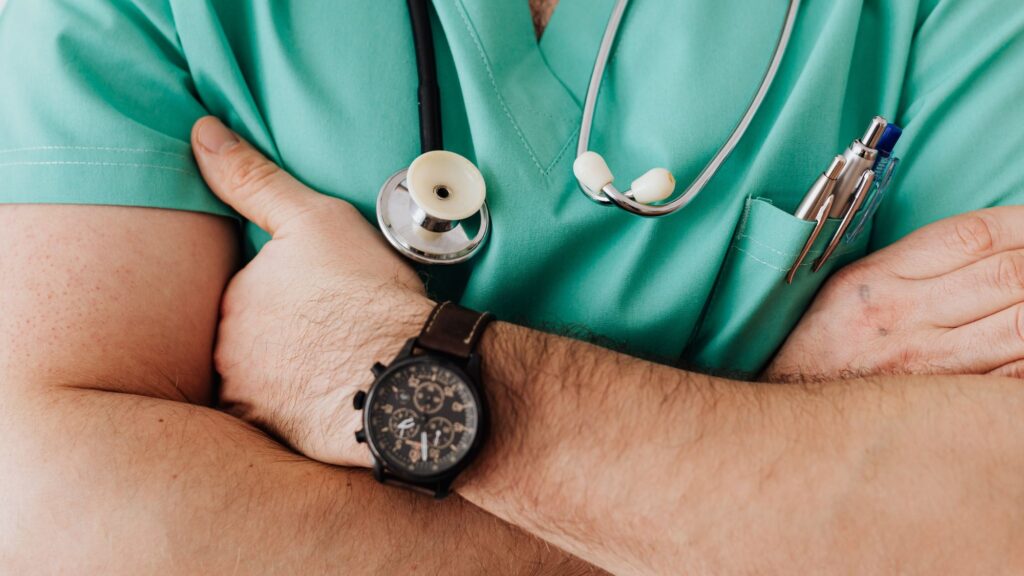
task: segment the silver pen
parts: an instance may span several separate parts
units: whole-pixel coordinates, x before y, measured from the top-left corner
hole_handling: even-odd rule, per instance
[[[875,172],[869,168],[860,174],[854,187],[854,194],[848,207],[842,215],[842,219],[831,240],[823,253],[813,265],[812,272],[818,272],[832,255],[858,212],[866,199],[875,181]]]
[[[817,222],[815,226],[787,274],[786,279],[787,284],[791,284],[796,274],[821,232],[823,228],[835,199],[833,192],[839,176],[846,165],[846,160],[840,155],[835,157],[830,165],[811,186],[793,215],[801,220]]]
[[[876,146],[888,123],[884,118],[876,115],[864,135],[860,139],[854,140],[843,154],[846,164],[845,168],[838,178],[834,193],[836,197],[831,209],[829,216],[833,218],[842,218],[854,194],[861,176],[865,170],[873,170],[878,154]]]
[[[843,156],[837,155],[829,166],[810,187],[793,215],[802,220],[814,220],[820,206],[827,197],[833,193],[839,177],[846,165],[846,161]]]

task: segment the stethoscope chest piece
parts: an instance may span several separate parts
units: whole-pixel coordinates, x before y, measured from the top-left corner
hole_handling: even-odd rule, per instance
[[[403,255],[415,261],[426,264],[457,264],[472,258],[486,242],[490,226],[490,219],[486,204],[486,186],[482,175],[474,164],[464,157],[448,151],[437,150],[422,154],[405,170],[399,171],[386,181],[380,191],[377,202],[377,215],[380,228],[391,245]],[[477,232],[471,237],[463,224],[475,216],[479,218]]]

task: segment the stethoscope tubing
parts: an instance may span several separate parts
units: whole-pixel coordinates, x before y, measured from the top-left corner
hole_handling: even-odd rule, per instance
[[[418,107],[421,149],[421,153],[437,150],[443,150],[443,137],[441,116],[440,93],[428,0],[407,0],[417,64],[418,84]]]
[[[739,144],[760,108],[777,75],[792,35],[801,0],[790,0],[783,26],[778,37],[772,58],[766,70],[758,89],[744,114],[726,141],[683,193],[665,204],[649,205],[639,203],[610,185],[597,192],[592,192],[580,184],[579,189],[590,199],[600,204],[609,205],[614,204],[627,211],[641,216],[656,217],[674,213],[692,202],[706,187]],[[595,62],[585,102],[577,149],[577,157],[587,152],[593,128],[596,106],[608,59],[613,48],[629,0],[618,0],[611,13]]]

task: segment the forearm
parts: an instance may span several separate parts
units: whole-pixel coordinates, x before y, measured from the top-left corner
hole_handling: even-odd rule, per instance
[[[719,380],[633,359],[594,346],[498,323],[483,341],[486,385],[494,414],[493,440],[457,490],[470,501],[614,573],[797,572],[858,567],[864,571],[953,571],[964,561],[963,569],[989,571],[978,562],[992,562],[992,572],[1023,561],[1019,516],[1022,491],[1021,425],[1016,417],[1024,406],[1024,393],[1014,381],[993,379],[881,380],[807,386],[757,385]],[[955,558],[945,543],[957,541]]]
[[[456,498],[440,504],[377,485],[367,474],[321,465],[292,454],[244,423],[211,409],[135,395],[80,389],[57,388],[7,397],[0,405],[0,509],[0,561],[8,571],[25,573],[196,574],[202,573],[291,574],[359,573],[364,574],[588,573],[583,564]]]

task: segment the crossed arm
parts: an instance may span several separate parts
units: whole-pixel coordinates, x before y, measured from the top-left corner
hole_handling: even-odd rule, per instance
[[[385,574],[590,574],[588,567],[459,499],[436,503],[378,486],[366,473],[325,466],[289,452],[257,429],[212,408],[212,350],[221,292],[235,266],[235,226],[219,218],[155,210],[105,207],[8,206],[0,208],[0,279],[0,496],[0,564],[4,573],[160,574],[307,574],[340,573]]]
[[[0,313],[3,444],[0,448],[1,562],[30,571],[70,569],[102,573],[177,572],[313,573],[359,569],[366,572],[531,573],[542,566],[560,575],[589,568],[462,501],[434,503],[375,485],[364,474],[318,464],[283,449],[251,426],[209,408],[213,336],[220,293],[234,265],[230,224],[213,218],[138,209],[11,207],[0,209],[0,240],[10,249],[0,265],[5,284]],[[758,386],[716,379],[639,361],[582,343],[498,323],[482,343],[497,432],[487,452],[456,488],[465,499],[527,531],[615,573],[786,572],[854,566],[891,571],[1014,570],[1022,565],[1018,503],[1024,498],[1019,382],[991,377],[884,377],[840,384]],[[292,207],[283,198],[304,197],[285,176],[233,151],[235,165],[256,168],[257,177],[239,177],[240,200],[287,212],[316,234],[317,211],[329,211],[330,229],[348,231],[334,216],[354,214],[332,203]],[[303,235],[276,235],[261,257],[293,263]],[[236,325],[245,313],[235,300],[226,314]],[[288,218],[256,214],[265,226]],[[269,390],[288,383],[275,381],[252,384]],[[311,414],[313,425],[327,421],[327,413]],[[259,267],[242,273],[260,282]],[[352,371],[369,365],[356,357]],[[207,177],[218,178],[207,160]],[[347,429],[332,440],[352,437]]]

